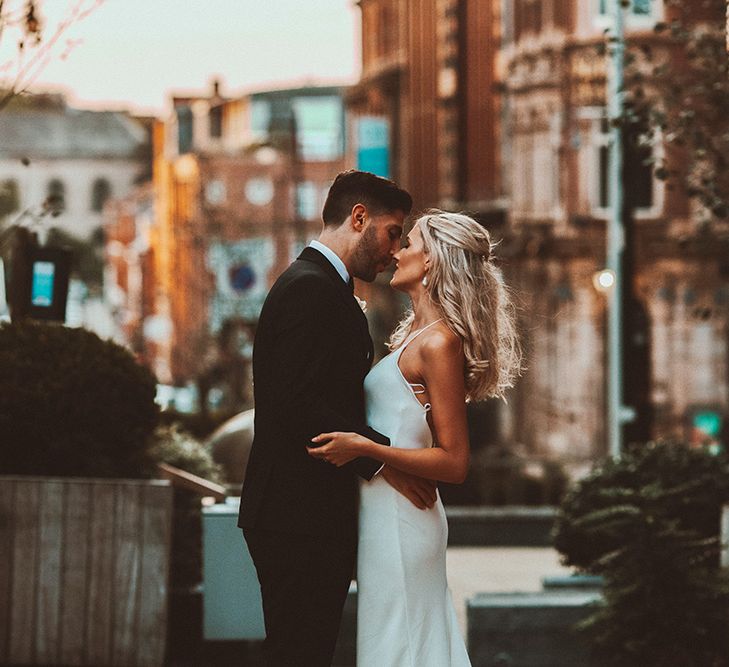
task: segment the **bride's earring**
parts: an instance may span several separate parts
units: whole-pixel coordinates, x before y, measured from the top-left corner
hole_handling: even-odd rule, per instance
[[[424,276],[421,282],[424,287],[427,287],[428,283],[427,275],[425,276]]]

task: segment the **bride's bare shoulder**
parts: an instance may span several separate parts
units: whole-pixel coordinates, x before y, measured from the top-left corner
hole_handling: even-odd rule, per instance
[[[461,340],[459,336],[450,330],[444,324],[440,324],[423,333],[425,337],[420,346],[420,353],[419,368],[425,384],[433,391],[441,395],[443,391],[457,397],[464,393],[463,389],[465,357]],[[431,392],[431,398],[436,397]]]
[[[432,361],[438,359],[456,359],[463,356],[462,342],[459,336],[448,328],[444,323],[440,322],[423,333],[420,349],[424,361]]]

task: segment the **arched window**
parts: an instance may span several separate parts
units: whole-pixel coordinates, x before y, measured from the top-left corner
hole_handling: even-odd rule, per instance
[[[91,209],[95,212],[101,212],[106,201],[111,195],[111,187],[109,181],[104,178],[99,178],[94,181],[92,188]]]
[[[20,205],[18,184],[16,180],[12,179],[7,179],[0,182],[0,218],[1,218],[14,212],[19,209]]]
[[[65,184],[59,179],[52,179],[48,184],[46,206],[56,215],[61,213],[65,208]]]

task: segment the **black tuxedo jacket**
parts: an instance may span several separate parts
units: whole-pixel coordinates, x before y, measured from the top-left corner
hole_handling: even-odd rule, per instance
[[[312,437],[322,432],[341,431],[358,432],[380,443],[389,445],[388,439],[365,425],[363,380],[372,363],[373,347],[365,317],[351,290],[328,260],[317,250],[307,246],[298,258],[277,280],[264,302],[254,343],[253,366],[255,413],[254,438],[242,491],[238,526],[245,528],[260,528],[312,535],[351,537],[357,532],[357,474],[369,480],[382,464],[361,457],[341,468],[313,458],[305,451]]]

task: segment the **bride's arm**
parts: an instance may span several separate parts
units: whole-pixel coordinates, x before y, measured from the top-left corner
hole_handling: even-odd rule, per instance
[[[392,447],[385,447],[357,434],[347,433],[324,433],[314,438],[312,442],[325,444],[308,450],[311,455],[339,466],[358,456],[368,456],[399,470],[422,477],[452,483],[463,483],[468,470],[469,448],[465,403],[464,358],[460,343],[455,336],[433,331],[419,348],[419,366],[429,394],[433,430],[437,446],[426,449],[401,449],[395,441]]]

